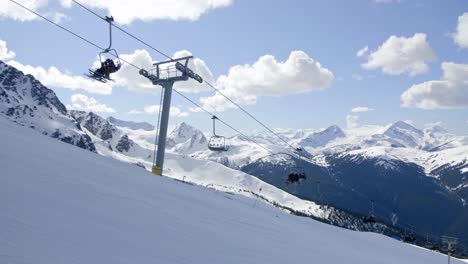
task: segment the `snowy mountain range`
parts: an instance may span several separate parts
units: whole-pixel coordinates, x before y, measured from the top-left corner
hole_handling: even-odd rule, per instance
[[[264,187],[258,199],[248,191],[237,192],[235,187],[222,192],[184,182],[166,177],[157,177],[138,167],[71,146],[45,136],[32,129],[14,124],[0,115],[0,168],[0,207],[2,214],[0,221],[0,263],[212,263],[300,263],[310,261],[320,263],[358,263],[362,264],[385,263],[418,263],[431,264],[442,263],[448,259],[445,255],[401,242],[378,233],[356,232],[324,224],[309,218],[294,216],[265,202],[264,197],[269,197],[289,206],[302,206],[301,212],[324,212],[322,208],[281,191],[241,172],[212,162],[193,159],[179,155],[179,161],[171,154],[168,162],[174,174],[196,175],[198,181],[211,182],[210,172],[220,178],[225,178],[232,184],[244,188],[249,185],[253,188]],[[28,153],[28,165],[24,164],[24,153]],[[452,257],[452,263],[463,263]]]
[[[315,217],[320,217],[358,229],[353,219],[369,214],[370,208],[369,200],[375,200],[375,213],[386,223],[437,236],[443,234],[468,235],[468,227],[465,223],[468,216],[466,201],[468,197],[468,137],[451,135],[440,124],[418,129],[405,122],[399,121],[387,126],[368,126],[346,131],[335,125],[319,130],[277,130],[279,134],[291,144],[300,146],[305,150],[299,154],[290,149],[269,133],[254,133],[249,139],[239,135],[227,138],[228,151],[217,152],[207,149],[208,135],[186,123],[178,124],[168,136],[168,161],[166,167],[168,176],[225,191],[229,191],[258,196],[258,184],[263,182],[274,195],[261,196],[266,200],[294,211]],[[97,153],[150,169],[153,158],[155,135],[154,127],[149,124],[121,120],[111,117],[105,119],[93,113],[68,111],[52,91],[33,78],[0,61],[0,115],[21,125],[30,127],[43,134]],[[288,193],[321,204],[344,209],[333,213],[317,209],[306,201],[280,200]],[[295,184],[286,184],[288,174],[295,171],[305,172],[307,176],[305,181]],[[233,179],[227,179],[219,176],[233,174],[225,171],[224,166],[242,172]],[[260,179],[258,183],[250,179],[250,174]],[[252,139],[269,150],[258,147]],[[217,171],[207,176],[206,171]],[[192,163],[198,165],[186,167]]]

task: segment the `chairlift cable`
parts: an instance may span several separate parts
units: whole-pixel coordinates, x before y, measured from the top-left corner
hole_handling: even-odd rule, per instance
[[[72,35],[97,48],[101,50],[106,50],[103,48],[93,42],[78,34],[77,34],[40,14],[29,8],[21,4],[14,0],[9,0],[9,1],[26,10],[41,18],[67,32]],[[225,121],[218,118],[219,121],[231,129],[272,154],[276,154],[270,150],[251,139],[243,133],[238,130],[230,125]],[[128,32],[113,24],[113,26],[132,37],[154,50],[168,58],[172,61],[172,58],[159,51],[140,39],[134,36]],[[172,89],[177,93],[184,98],[208,114],[214,116],[213,114],[202,107],[197,103],[175,89]],[[296,149],[275,133],[265,125],[251,115],[248,111],[244,110],[240,106],[233,102],[237,106],[243,111],[282,140],[290,146]],[[421,233],[426,233],[428,232],[423,232],[418,228],[404,222],[399,219],[400,226],[408,226],[411,230],[420,232]],[[143,69],[124,59],[120,59],[124,62],[138,70]],[[87,10],[91,12],[99,17],[104,20],[104,19],[92,11],[77,2],[77,1],[73,0],[72,1],[78,4]],[[216,88],[212,85],[205,81],[211,87],[216,90],[227,99],[231,101],[228,97],[223,94]],[[355,192],[366,197],[367,196],[355,190]],[[389,212],[385,207],[374,204],[384,209]],[[458,239],[461,241],[468,242],[468,240],[462,239]],[[112,54],[111,55],[118,58],[118,57]],[[431,235],[431,237],[437,237],[432,235]]]
[[[118,26],[112,23],[112,27],[113,26],[122,32],[133,38],[153,50],[172,61],[174,59],[160,50],[155,48],[144,41],[141,38],[137,37],[129,32]],[[79,2],[75,0],[71,0],[75,3],[84,9],[88,11],[96,16],[101,19],[105,21],[106,21],[106,19],[89,8]]]
[[[81,36],[62,26],[58,24],[38,13],[23,5],[19,3],[14,0],[9,0],[9,1],[30,12],[43,19],[65,31],[69,33],[91,45],[101,50],[105,49],[91,41],[82,36]],[[225,121],[218,117],[218,120],[229,128],[243,136],[250,141],[260,147],[273,154],[275,154],[272,151],[261,145],[257,142],[235,128]],[[211,116],[215,116],[213,114],[202,107],[197,103],[192,100],[180,92],[175,89],[172,90],[181,96]],[[122,61],[133,67],[138,70],[142,70],[142,68],[126,60],[121,58]]]
[[[207,85],[213,89],[247,115],[279,139],[294,150],[299,150],[292,145],[286,140],[254,116],[243,107],[241,106],[222,92],[212,84],[204,79],[204,81]],[[173,58],[160,50],[155,48],[151,45],[127,31],[116,25],[112,23],[112,25],[118,29],[122,32],[133,38],[146,46],[172,61]],[[80,3],[76,0],[71,0],[75,3],[104,21],[107,20],[101,16],[87,7]]]

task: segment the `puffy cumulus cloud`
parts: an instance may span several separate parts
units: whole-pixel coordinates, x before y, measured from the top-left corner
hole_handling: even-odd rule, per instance
[[[70,75],[62,72],[55,67],[44,68],[39,66],[40,67],[36,67],[29,65],[24,65],[16,61],[11,60],[6,62],[8,64],[16,68],[26,74],[30,74],[40,81],[45,86],[69,89],[74,90],[82,90],[86,91],[90,93],[103,94],[111,94],[112,90],[112,87],[103,83],[91,80],[82,76]]]
[[[9,65],[21,71],[26,74],[30,74],[40,81],[43,85],[53,87],[76,90],[80,89],[91,93],[104,94],[110,94],[112,91],[112,87],[108,85],[95,81],[89,79],[82,76],[71,75],[62,72],[55,67],[44,68],[39,66],[37,67],[23,64],[14,60],[7,60],[14,58],[16,54],[14,52],[7,49],[7,43],[0,39],[0,59],[5,61]]]
[[[16,55],[14,51],[8,50],[6,42],[0,39],[0,60],[6,60],[13,59]]]
[[[138,109],[132,110],[128,113],[130,114],[158,114],[160,110],[160,106],[158,105],[148,105],[143,108],[143,110],[136,110]],[[172,106],[170,109],[170,116],[177,117],[185,117],[189,116],[189,113],[187,112],[182,111],[180,108]]]
[[[139,110],[135,109],[131,110],[127,113],[133,115],[142,114],[143,112]]]
[[[179,0],[175,1],[171,0],[135,0],[131,1],[125,0],[80,0],[81,3],[91,8],[104,9],[108,11],[108,13],[113,15],[117,23],[124,24],[129,24],[136,20],[149,21],[158,19],[177,20],[185,20],[194,21],[199,19],[201,15],[212,9],[220,8],[228,6],[232,3],[232,0]],[[72,7],[72,0],[61,0],[62,5],[65,7]]]
[[[185,117],[189,115],[189,113],[187,112],[182,111],[180,108],[172,106],[170,110],[170,116],[179,117]],[[148,106],[145,106],[144,109],[144,113],[149,114],[155,114],[159,113],[160,109],[160,106],[158,105],[152,105]]]
[[[358,51],[356,54],[357,57],[361,57],[367,54],[368,50],[369,50],[368,46],[365,46],[365,47]]]
[[[39,18],[30,12],[11,2],[6,0],[0,2],[0,17],[7,18],[19,21],[29,21],[34,20]],[[32,10],[36,11],[48,5],[48,0],[18,0],[19,3],[31,9]]]
[[[112,75],[112,78],[116,81],[115,85],[127,87],[130,90],[135,91],[150,92],[159,91],[160,88],[154,85],[146,78],[139,74],[139,70],[127,63],[122,61],[122,66],[120,70]],[[121,54],[120,57],[124,60],[132,64],[144,69],[151,69],[153,66],[153,61],[150,54],[145,50],[135,50],[135,52],[131,54]],[[100,61],[95,61],[92,68],[98,68],[100,64]],[[115,59],[111,57],[111,59]]]
[[[462,48],[468,48],[468,12],[458,17],[458,24],[456,32],[452,34],[455,43]]]
[[[436,58],[434,53],[427,40],[426,34],[422,33],[417,33],[412,37],[407,38],[405,37],[390,36],[376,51],[371,52],[366,63],[362,64],[363,68],[368,70],[381,69],[383,73],[391,75],[398,75],[406,73],[412,76],[424,73],[429,70],[427,63],[435,60]]]
[[[360,106],[358,107],[354,107],[356,108],[351,109],[351,112],[355,113],[362,112],[367,112],[375,110],[373,109],[368,107],[364,107]]]
[[[237,103],[247,105],[255,104],[258,96],[281,96],[293,93],[300,93],[318,90],[322,90],[328,87],[335,78],[331,71],[325,68],[302,51],[293,51],[285,62],[278,62],[272,55],[267,55],[260,57],[258,61],[251,65],[248,64],[231,67],[227,75],[220,76],[217,80],[217,85],[223,93]],[[218,93],[212,96],[200,98],[203,106],[212,111],[223,111],[234,106]]]
[[[468,64],[459,64],[448,62],[444,62],[442,65],[443,75],[442,79],[429,81],[414,85],[411,87],[401,95],[402,107],[414,107],[424,109],[447,109],[468,107]]]
[[[30,21],[39,19],[39,17],[34,14],[15,4],[7,0],[3,0],[5,1],[0,1],[0,18],[6,18],[11,19],[22,22],[26,21]],[[17,0],[17,2],[30,9],[37,12],[41,13],[41,10],[48,6],[49,0]],[[61,12],[54,11],[52,12],[46,12],[41,14],[50,19],[56,23],[60,23],[69,19],[69,17]]]
[[[112,76],[116,81],[116,85],[127,87],[129,90],[147,92],[154,92],[160,90],[160,86],[155,86],[146,78],[140,75],[137,69],[131,65],[123,62],[122,68]],[[122,59],[144,69],[148,70],[154,68],[153,65],[154,61],[148,51],[144,50],[137,50],[131,54],[125,54],[119,55]],[[188,67],[208,81],[213,82],[213,77],[210,70],[204,61],[198,58],[194,58],[189,61]],[[196,93],[209,90],[209,88],[205,85],[197,82],[191,79],[187,81],[175,82],[174,87],[179,91]],[[176,52],[173,56],[173,58],[179,58],[192,55],[189,51],[184,50]],[[98,67],[100,62],[96,61],[93,67]],[[172,63],[164,64],[165,67],[175,65]]]
[[[115,113],[114,109],[109,107],[106,105],[99,102],[94,98],[81,94],[73,94],[70,99],[72,103],[66,106],[69,109],[74,110],[78,110],[90,112],[103,113]]]
[[[206,81],[210,83],[215,83],[214,78],[212,73],[204,61],[198,58],[194,58],[189,61],[188,67],[203,78],[205,82]],[[205,91],[209,91],[211,89],[205,84],[201,84],[192,79],[187,80],[189,81],[178,82],[174,84],[174,88],[175,88],[179,91],[187,92],[192,93],[196,93]],[[188,51],[184,50],[174,53],[173,58],[180,58],[193,55]]]
[[[358,120],[359,122],[359,116],[355,115],[348,114],[346,118],[347,124],[348,129],[350,129],[358,127],[359,125]]]

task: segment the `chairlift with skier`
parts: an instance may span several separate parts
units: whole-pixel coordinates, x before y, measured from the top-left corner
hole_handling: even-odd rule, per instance
[[[114,18],[111,16],[106,16],[105,20],[109,23],[109,47],[99,53],[100,68],[94,69],[90,69],[86,75],[88,77],[101,82],[105,83],[109,81],[115,81],[109,77],[111,74],[116,72],[121,69],[122,64],[119,56],[116,50],[112,48],[112,23],[114,22]],[[115,58],[115,62],[112,58],[111,57]]]

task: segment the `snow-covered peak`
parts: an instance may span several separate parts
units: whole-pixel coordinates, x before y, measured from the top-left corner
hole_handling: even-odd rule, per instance
[[[128,128],[134,130],[142,130],[151,131],[155,130],[155,127],[152,125],[146,122],[141,122],[127,121],[115,118],[111,116],[107,118],[107,122],[108,121],[112,124],[119,127],[123,127]]]
[[[420,146],[421,140],[424,135],[423,131],[422,131],[403,121],[398,121],[392,125],[382,134],[385,136],[395,141],[403,146],[408,147],[415,147]]]
[[[336,126],[337,125],[333,125],[323,130],[318,132],[314,132],[306,136],[298,141],[297,144],[304,147],[310,147],[314,148],[321,147],[325,146],[332,141],[337,139],[346,137],[346,136],[340,127]]]
[[[410,132],[421,136],[423,135],[423,132],[420,130],[414,127],[410,124],[406,122],[402,121],[398,121],[394,123],[383,133],[390,133],[396,131],[406,132]]]
[[[199,130],[184,122],[182,122],[175,127],[168,137],[167,143],[167,147],[172,149],[173,151],[186,154],[191,153],[205,149],[207,145],[207,140],[203,132]]]
[[[170,134],[169,137],[177,143],[180,143],[189,139],[194,135],[199,133],[203,134],[201,131],[188,124],[184,122],[177,124]]]

